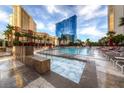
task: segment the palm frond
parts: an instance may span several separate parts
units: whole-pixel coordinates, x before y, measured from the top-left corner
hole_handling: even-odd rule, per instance
[[[124,24],[124,17],[121,17],[119,22],[119,26],[123,26]]]

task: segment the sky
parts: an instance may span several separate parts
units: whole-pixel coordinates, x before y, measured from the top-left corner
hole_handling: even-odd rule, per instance
[[[46,32],[50,34],[51,35],[55,36],[55,25],[56,23],[61,21],[74,15],[77,15],[77,38],[83,40],[81,41],[85,41],[88,38],[93,41],[97,41],[106,34],[108,30],[107,21],[107,6],[103,5],[55,5],[57,6],[53,5],[46,6],[44,5],[24,5],[22,6],[28,14],[32,16],[37,25],[37,31],[40,32]],[[0,5],[0,38],[3,38],[2,32],[6,29],[6,26],[9,22],[9,17],[12,12],[12,6],[4,6]]]

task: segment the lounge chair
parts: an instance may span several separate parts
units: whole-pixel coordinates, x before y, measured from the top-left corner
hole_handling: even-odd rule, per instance
[[[115,64],[116,68],[120,69],[122,74],[124,74],[124,57],[115,57],[116,61]]]
[[[117,47],[114,49],[113,49],[109,48],[111,49],[107,48],[105,49],[104,53],[107,59],[111,62],[112,62],[113,66],[120,70],[121,70],[121,71],[124,75],[124,47]]]
[[[124,54],[123,55],[124,49],[124,47],[118,47],[113,50],[109,50],[105,52],[104,53],[107,59],[111,60],[112,59],[117,56],[123,56]]]
[[[122,73],[124,73],[124,56],[113,56],[110,60],[111,63],[112,61],[112,65],[118,69],[121,70]]]

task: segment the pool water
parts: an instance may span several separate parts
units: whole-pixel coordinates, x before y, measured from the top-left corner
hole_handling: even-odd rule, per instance
[[[73,47],[71,48],[57,48],[58,51],[65,54],[74,55],[81,55],[88,56],[93,55],[93,49],[91,48],[77,48]]]
[[[51,59],[51,70],[56,73],[76,83],[79,83],[85,67],[86,63],[81,61],[69,59],[70,58],[64,58],[55,56],[45,55],[44,56],[41,52],[40,56],[41,54],[43,57],[47,57],[47,58]],[[94,51],[93,49],[89,47],[85,47],[84,49],[84,47],[80,48],[72,47],[66,48],[68,47],[61,47],[51,50],[46,51],[48,52],[48,53],[52,51],[54,53],[57,49],[57,53],[60,53],[70,55],[81,55],[82,57],[85,56],[93,56],[95,52]]]
[[[85,67],[86,63],[80,61],[68,59],[66,58],[57,57],[53,56],[46,55],[48,56],[41,54],[39,54],[43,57],[46,57],[50,59],[51,59],[51,70],[56,73],[72,81],[76,83],[79,83]]]

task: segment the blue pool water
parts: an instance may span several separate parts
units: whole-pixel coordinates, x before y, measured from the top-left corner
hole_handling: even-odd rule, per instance
[[[77,48],[73,47],[71,48],[57,48],[58,51],[65,54],[74,55],[82,55],[86,56],[93,55],[93,49],[91,48]]]
[[[40,54],[40,56],[49,58],[50,60],[51,58],[51,70],[56,73],[72,81],[76,83],[79,83],[84,70],[85,66],[86,63],[75,60],[73,60],[65,58],[58,57],[52,56],[46,55],[48,56]]]
[[[65,58],[54,56],[40,54],[41,56],[46,57],[50,59],[51,59],[51,70],[56,73],[76,83],[79,83],[85,67],[86,63],[81,61],[69,59],[70,58]],[[71,47],[73,48],[57,48],[53,50],[49,50],[47,52],[49,53],[51,51],[54,53],[56,53],[52,51],[56,51],[56,49],[59,53],[71,55],[81,55],[82,57],[85,56],[92,56],[94,53],[93,49],[91,48],[86,47],[88,48],[77,48]]]

